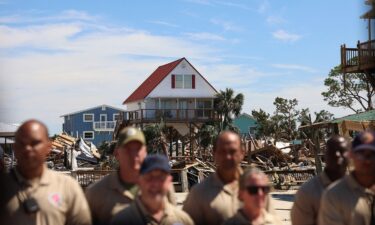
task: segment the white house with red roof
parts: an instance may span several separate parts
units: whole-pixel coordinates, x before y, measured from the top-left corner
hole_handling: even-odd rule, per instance
[[[199,124],[207,121],[214,120],[218,118],[213,109],[214,100],[217,93],[216,89],[203,77],[186,58],[182,58],[164,65],[159,66],[123,103],[127,109],[127,118],[124,118],[128,124],[142,125],[148,123],[156,123],[162,120],[170,126],[175,127],[183,136],[189,131],[188,127],[189,123]]]

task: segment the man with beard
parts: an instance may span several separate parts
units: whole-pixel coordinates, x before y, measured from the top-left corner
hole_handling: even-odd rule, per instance
[[[119,164],[119,169],[100,180],[87,188],[86,195],[91,211],[93,222],[95,225],[109,224],[115,214],[127,207],[132,203],[139,189],[137,184],[138,182],[140,168],[143,161],[147,155],[146,142],[143,132],[135,127],[127,127],[120,131],[118,141],[114,150],[114,154]],[[170,201],[174,204],[174,190],[172,186],[168,196]]]
[[[136,197],[132,204],[115,216],[112,222],[113,225],[154,225],[158,224],[167,225],[177,224],[184,225],[190,225],[194,224],[190,217],[183,211],[170,204],[167,199],[167,194],[172,184],[172,177],[170,174],[170,168],[168,160],[164,155],[149,155],[144,161],[140,170],[139,185],[140,191],[140,195]]]

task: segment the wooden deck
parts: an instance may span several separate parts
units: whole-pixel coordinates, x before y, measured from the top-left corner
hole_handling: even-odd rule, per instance
[[[341,46],[341,64],[342,72],[349,73],[361,73],[375,71],[375,40],[365,42],[361,43],[358,41],[357,48],[348,48],[344,45]]]

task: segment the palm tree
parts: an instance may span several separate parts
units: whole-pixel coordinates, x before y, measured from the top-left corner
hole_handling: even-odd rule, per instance
[[[229,128],[232,122],[233,118],[231,117],[236,116],[240,114],[244,100],[244,95],[240,93],[236,95],[234,95],[234,91],[230,88],[226,88],[226,91],[220,90],[220,92],[216,94],[215,104],[215,108],[217,112],[221,117],[222,118],[220,126],[221,131]]]

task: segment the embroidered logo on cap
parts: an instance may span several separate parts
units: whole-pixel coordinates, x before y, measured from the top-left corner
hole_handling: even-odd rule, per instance
[[[136,130],[135,128],[130,128],[129,130],[128,128],[127,135],[127,136],[131,136],[135,135],[137,131]]]
[[[56,207],[61,207],[62,205],[62,195],[61,197],[60,193],[56,193],[56,192],[54,193],[50,193],[48,197],[49,202]]]

